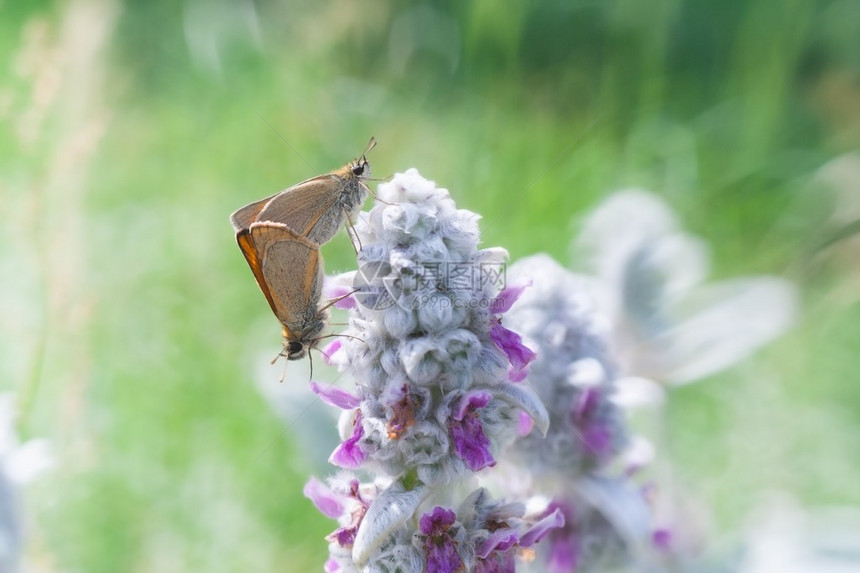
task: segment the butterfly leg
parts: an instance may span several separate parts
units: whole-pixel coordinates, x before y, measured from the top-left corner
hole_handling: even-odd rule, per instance
[[[353,223],[349,217],[346,217],[347,230],[350,240],[357,256],[362,249],[362,245],[359,237],[356,231]],[[356,248],[356,241],[358,244],[358,248]]]

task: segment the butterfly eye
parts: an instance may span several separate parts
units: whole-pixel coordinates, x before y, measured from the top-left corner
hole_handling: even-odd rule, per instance
[[[301,342],[291,341],[287,347],[287,354],[290,359],[294,359],[292,357],[298,354],[304,355],[304,346]]]
[[[362,159],[352,167],[352,173],[357,176],[369,176],[370,172],[370,168],[368,163],[366,160]]]

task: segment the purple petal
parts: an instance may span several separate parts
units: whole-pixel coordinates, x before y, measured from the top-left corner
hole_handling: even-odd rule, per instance
[[[338,573],[341,569],[341,567],[334,558],[329,558],[326,562],[324,566],[324,573]]]
[[[493,554],[487,559],[482,559],[477,562],[474,573],[516,573],[515,551],[504,551],[506,552]]]
[[[574,413],[576,421],[580,421],[585,419],[593,414],[597,408],[599,403],[600,394],[598,390],[594,388],[588,388],[583,391],[578,400]]]
[[[339,275],[336,277],[326,277],[323,287],[323,297],[330,301],[337,301],[331,303],[335,308],[344,309],[350,309],[356,307],[356,300],[352,295],[356,290],[349,285],[342,284],[344,275]]]
[[[352,525],[344,527],[338,529],[327,537],[328,540],[337,542],[342,547],[350,547],[354,544],[358,529],[357,525]]]
[[[358,444],[364,434],[361,411],[359,409],[356,414],[354,425],[353,435],[338,446],[330,456],[329,462],[340,467],[347,469],[355,469],[359,467],[364,460],[366,455],[361,449]]]
[[[503,552],[515,545],[519,542],[519,537],[515,531],[508,529],[500,529],[491,533],[489,537],[484,541],[480,545],[477,549],[477,555],[482,559],[486,559],[492,552],[497,551]]]
[[[463,570],[464,566],[462,560],[457,552],[452,540],[446,536],[446,539],[441,543],[431,543],[429,538],[425,545],[425,551],[427,557],[425,571],[427,573],[455,573]]]
[[[604,425],[594,424],[586,428],[582,432],[582,437],[585,447],[591,454],[600,459],[604,459],[610,456],[613,452],[612,431]]]
[[[534,422],[530,416],[523,411],[519,411],[519,416],[517,432],[519,436],[525,436],[529,434],[532,430],[534,426]]]
[[[332,365],[331,357],[342,348],[342,343],[340,339],[335,339],[327,345],[320,351],[323,357],[325,363],[330,366]]]
[[[495,465],[495,461],[489,450],[490,442],[483,431],[482,425],[478,416],[476,410],[485,406],[492,400],[492,396],[489,392],[480,390],[467,393],[461,398],[449,424],[455,452],[466,464],[473,471],[478,471],[486,467]]]
[[[511,307],[520,297],[526,288],[532,285],[531,279],[528,283],[504,288],[491,302],[490,309],[493,314],[502,314],[508,311]]]
[[[456,420],[461,421],[467,413],[472,412],[480,408],[487,406],[492,399],[492,395],[487,391],[478,390],[469,392],[463,395],[459,402],[458,407],[453,417]]]
[[[540,541],[546,534],[555,529],[562,528],[565,524],[565,518],[561,510],[557,508],[553,512],[536,523],[523,534],[520,540],[521,547],[528,547]]]
[[[472,471],[478,471],[486,467],[491,467],[495,465],[495,461],[489,449],[490,445],[489,439],[485,436],[481,423],[476,414],[467,415],[462,421],[455,421],[451,423],[450,428],[455,452],[466,464]]]
[[[499,349],[505,353],[514,370],[521,370],[536,357],[535,353],[530,349],[522,344],[522,340],[520,335],[502,326],[500,322],[496,321],[491,327],[490,332],[490,336]]]
[[[576,570],[579,564],[581,551],[577,538],[573,536],[567,536],[551,540],[549,548],[549,555],[547,559],[547,571],[551,573],[569,573]]]
[[[402,395],[391,407],[392,412],[390,418],[386,425],[386,430],[388,438],[393,440],[398,439],[404,435],[415,423],[415,416],[414,407],[406,388],[405,384],[401,389]]]
[[[335,308],[345,310],[353,309],[357,306],[357,302],[353,294],[355,289],[335,289],[335,294],[332,298],[336,300],[331,304]]]
[[[425,573],[452,573],[463,570],[464,565],[457,551],[454,543],[448,531],[456,519],[456,514],[451,510],[436,506],[431,513],[422,515],[419,521],[419,529],[426,537],[424,544],[426,558]]]
[[[528,375],[528,366],[520,369],[516,369],[512,367],[508,370],[507,376],[509,381],[516,383],[523,381]]]
[[[671,549],[672,537],[672,533],[667,529],[656,529],[652,535],[652,540],[655,547],[660,550],[667,551]]]
[[[419,528],[424,535],[440,535],[448,530],[456,521],[456,516],[455,511],[438,506],[429,513],[422,515],[419,521]]]
[[[346,410],[354,409],[361,403],[361,399],[342,389],[332,385],[324,386],[318,382],[311,381],[310,386],[311,391],[319,396],[322,401],[327,404],[336,407]]]
[[[330,518],[337,519],[345,513],[345,509],[342,503],[342,496],[335,493],[324,484],[313,477],[304,485],[303,494],[310,499],[319,511],[324,515]]]

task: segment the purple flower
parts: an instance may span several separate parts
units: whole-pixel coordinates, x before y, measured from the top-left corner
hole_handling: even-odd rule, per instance
[[[346,410],[355,408],[360,404],[361,400],[352,394],[333,385],[324,386],[317,382],[311,381],[310,386],[311,391],[319,396],[322,401],[327,404],[333,406]]]
[[[330,541],[335,541],[342,547],[349,547],[353,545],[357,534],[358,527],[363,517],[363,512],[356,523],[345,526],[338,529],[326,538]]]
[[[529,547],[538,542],[551,532],[564,527],[566,523],[566,519],[563,511],[557,507],[550,507],[543,518],[532,526],[522,535],[519,544],[524,547]]]
[[[455,512],[438,506],[433,509],[431,513],[422,515],[419,522],[420,532],[425,535],[424,548],[426,559],[425,573],[455,573],[464,569],[464,563],[457,552],[455,543],[449,532],[456,520]]]
[[[578,538],[574,536],[560,537],[549,540],[549,555],[547,559],[547,570],[551,573],[569,573],[576,570],[578,566],[581,552],[581,550]]]
[[[329,366],[333,365],[332,356],[341,349],[342,345],[342,341],[338,339],[335,339],[328,344],[320,351],[323,357],[323,361]]]
[[[508,311],[527,287],[532,285],[530,281],[526,284],[504,288],[490,304],[490,308],[494,314],[491,320],[490,335],[497,347],[505,353],[511,365],[508,375],[509,380],[515,382],[521,382],[526,376],[528,364],[536,357],[535,353],[523,344],[520,335],[502,326],[500,315]]]
[[[486,406],[490,401],[492,397],[490,393],[485,391],[475,391],[465,394],[460,400],[459,405],[453,415],[449,424],[456,454],[465,461],[468,467],[473,471],[477,471],[486,467],[495,465],[495,461],[489,450],[490,440],[485,436],[477,410]]]
[[[572,414],[573,424],[580,429],[582,439],[587,450],[599,460],[603,460],[611,456],[613,452],[613,440],[612,430],[600,416],[601,400],[602,396],[600,390],[596,388],[589,388],[584,390],[579,398]]]
[[[364,437],[364,430],[362,422],[362,414],[360,409],[356,411],[353,431],[353,435],[338,446],[331,455],[329,459],[330,463],[346,469],[354,469],[360,466],[365,458],[365,454],[357,444]]]
[[[506,313],[519,298],[528,287],[532,286],[532,281],[530,280],[523,284],[504,288],[491,302],[490,307],[494,314],[498,315]]]
[[[358,304],[353,296],[355,290],[347,281],[352,279],[352,273],[345,273],[334,277],[326,277],[323,286],[323,295],[335,308],[347,310],[354,308]]]
[[[561,515],[563,525],[548,532],[548,546],[547,571],[551,573],[569,573],[576,570],[580,563],[582,550],[573,519],[573,509],[565,504],[558,502],[552,502],[546,510],[547,517],[557,514]]]
[[[672,541],[672,534],[670,530],[661,528],[654,531],[652,535],[652,542],[656,548],[662,551],[668,551],[671,549]]]
[[[334,492],[313,476],[306,484],[303,490],[303,494],[312,501],[319,511],[324,515],[331,518],[336,519],[345,513],[344,500],[344,496]]]
[[[516,530],[509,528],[506,522],[487,523],[488,528],[492,532],[488,538],[477,547],[478,565],[475,569],[476,573],[513,573],[515,569],[515,558],[516,546],[529,547],[538,542],[552,530],[563,527],[565,522],[564,515],[556,508],[520,535]]]
[[[507,356],[514,372],[522,371],[536,356],[534,352],[522,343],[522,339],[520,335],[502,326],[499,318],[495,317],[494,322],[490,330],[490,335],[493,341]]]
[[[354,542],[359,527],[366,513],[369,504],[361,496],[359,490],[359,483],[357,479],[350,480],[348,491],[342,493],[333,491],[329,488],[314,478],[311,478],[305,486],[303,492],[325,516],[336,519],[345,524],[327,536],[327,540],[336,542],[342,547],[350,547]]]
[[[478,561],[475,568],[475,573],[513,573],[515,569],[515,552],[512,548],[518,544],[520,538],[515,530],[504,528],[494,530],[487,539],[477,547],[477,553]]]
[[[515,554],[514,550],[509,550],[504,552],[494,553],[486,559],[480,558],[474,570],[475,573],[515,573],[516,569],[515,558]]]
[[[516,531],[507,528],[497,529],[477,548],[478,557],[485,559],[489,557],[495,552],[504,552],[519,543],[519,536]]]
[[[401,388],[402,396],[392,407],[392,413],[386,425],[386,430],[388,438],[393,440],[398,439],[415,423],[415,410],[407,390],[407,386],[405,385]]]
[[[534,426],[534,422],[530,416],[524,412],[520,410],[517,430],[518,436],[525,436],[529,434],[532,430]]]

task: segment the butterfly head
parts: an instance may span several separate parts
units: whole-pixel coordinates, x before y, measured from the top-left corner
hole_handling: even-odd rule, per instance
[[[363,156],[349,164],[349,172],[355,177],[362,179],[370,178],[371,173],[371,168],[369,163],[366,158]]]
[[[304,358],[307,354],[308,350],[312,345],[299,341],[285,341],[283,352],[283,355],[289,360],[298,360]]]

